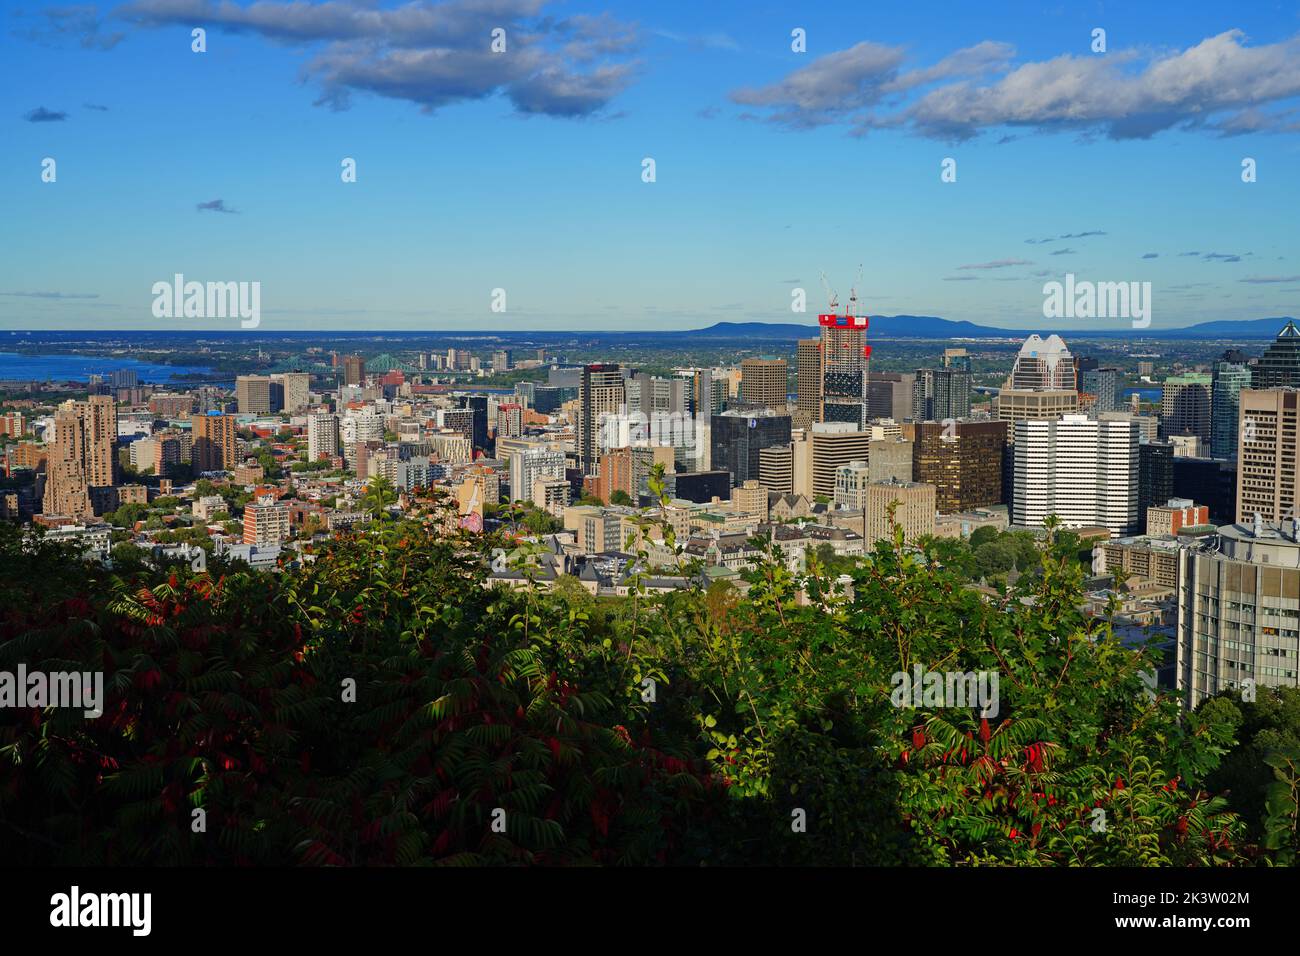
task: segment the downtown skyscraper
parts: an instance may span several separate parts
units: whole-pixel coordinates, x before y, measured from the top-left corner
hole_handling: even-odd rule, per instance
[[[849,305],[843,314],[839,314],[836,301],[831,299],[832,313],[819,315],[821,368],[821,421],[850,423],[864,429],[867,419],[866,385],[871,347],[865,343],[869,319],[864,315],[856,315],[856,292],[850,296]]]
[[[1057,515],[1066,527],[1103,527],[1116,535],[1132,534],[1139,526],[1138,498],[1139,460],[1138,425],[1130,421],[1099,421],[1080,415],[1064,415],[1060,420],[1048,421],[1023,420],[1015,424],[1014,462],[1010,517],[1013,525],[1038,528],[1048,516]]]
[[[112,486],[114,482],[114,445],[117,434],[116,408],[112,396],[92,395],[85,401],[68,401],[59,406],[54,423],[54,441],[50,448],[47,464],[47,476],[42,505],[44,513],[67,515],[74,518],[86,518],[92,516],[91,489]]]
[[[596,473],[602,448],[600,442],[602,422],[606,415],[625,415],[627,403],[625,381],[618,363],[600,363],[583,366],[579,381],[579,404],[576,437],[578,464],[585,476]]]

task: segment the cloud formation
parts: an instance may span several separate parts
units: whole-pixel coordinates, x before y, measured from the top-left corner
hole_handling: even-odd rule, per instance
[[[1004,259],[987,262],[974,264],[968,264],[957,267],[960,270],[990,270],[1032,264],[1032,261],[1021,259]]]
[[[766,87],[737,89],[730,94],[733,102],[767,111],[761,118],[793,128],[807,128],[847,121],[854,136],[880,129],[898,129],[942,141],[964,141],[987,131],[1021,128],[1036,132],[1074,132],[1119,140],[1148,138],[1169,129],[1202,130],[1223,136],[1300,130],[1300,111],[1283,103],[1300,95],[1300,34],[1276,43],[1250,46],[1243,31],[1234,28],[1178,51],[1115,50],[1103,56],[1070,54],[1012,65],[1015,52],[1008,44],[987,41],[956,52],[930,67],[904,69],[905,48],[863,41],[848,49],[826,54]]]
[[[32,123],[43,122],[57,122],[67,120],[69,114],[61,111],[52,111],[42,106],[29,111],[23,118]]]
[[[83,49],[105,51],[113,49],[125,36],[125,32],[108,30],[96,7],[92,4],[76,4],[63,6],[52,6],[36,14],[44,19],[39,25],[15,31],[16,35],[47,45],[60,45],[67,39],[72,38]],[[15,11],[15,18],[25,17],[24,11]]]
[[[920,85],[955,77],[981,75],[1003,66],[1014,51],[1008,44],[987,41],[956,52],[928,68],[906,72],[902,68],[906,55],[904,49],[863,40],[848,49],[826,54],[792,72],[784,80],[762,87],[737,89],[730,94],[731,101],[741,105],[768,109],[767,120],[796,128],[810,128],[848,119],[855,111],[875,106],[889,97],[904,94]]]
[[[542,15],[550,0],[416,0],[391,8],[333,0],[315,4],[292,0],[258,0],[245,8],[227,0],[132,0],[118,14],[142,27],[203,26],[232,33],[253,33],[274,42],[313,49],[301,72],[321,87],[316,104],[347,110],[356,92],[413,102],[426,111],[503,94],[519,113],[582,118],[602,111],[631,81],[636,66],[631,57],[638,41],[635,27],[605,14],[559,18]],[[504,52],[493,51],[494,30],[504,30]]]
[[[220,213],[233,214],[238,214],[238,210],[231,207],[227,207],[223,199],[218,198],[210,201],[199,203],[195,206],[197,211],[212,211]]]
[[[75,299],[79,300],[100,298],[98,293],[67,293],[56,291],[17,291],[15,292],[0,292],[0,296],[48,299],[60,300],[65,299]]]

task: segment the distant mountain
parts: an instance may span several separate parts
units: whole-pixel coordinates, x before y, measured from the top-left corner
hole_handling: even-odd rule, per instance
[[[1151,327],[1143,330],[1123,329],[1010,329],[982,326],[966,321],[956,321],[930,316],[871,316],[868,331],[869,337],[937,339],[978,338],[1023,338],[1035,331],[1044,336],[1054,331],[1066,338],[1100,338],[1201,339],[1273,339],[1291,318],[1281,317],[1248,320],[1219,320],[1173,329]],[[786,340],[818,336],[818,327],[814,322],[799,323],[720,322],[706,328],[670,334],[685,337],[728,339]]]
[[[1274,339],[1288,321],[1295,321],[1289,317],[1278,317],[1252,320],[1221,320],[1201,323],[1176,331],[1179,338],[1263,338]]]
[[[1022,330],[1010,330],[977,325],[967,321],[956,321],[930,316],[871,316],[868,333],[871,337],[902,338],[911,337],[927,339],[962,338],[993,338],[1022,337],[1030,333]],[[716,338],[740,338],[783,339],[816,337],[819,333],[819,327],[814,320],[805,323],[720,322],[707,328],[676,334]]]

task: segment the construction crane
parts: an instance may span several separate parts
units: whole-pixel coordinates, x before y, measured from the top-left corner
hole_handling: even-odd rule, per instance
[[[862,285],[863,271],[861,263],[858,270],[855,284],[851,287],[846,314],[851,317],[857,317],[858,292]]]
[[[829,304],[830,314],[837,314],[838,306],[838,297],[834,290],[830,285],[825,272],[821,271],[821,282],[827,296]]]

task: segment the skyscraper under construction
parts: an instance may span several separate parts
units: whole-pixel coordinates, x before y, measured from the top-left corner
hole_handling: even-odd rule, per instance
[[[819,315],[822,382],[822,420],[828,422],[848,422],[864,429],[867,421],[866,382],[871,348],[866,342],[868,316],[858,314],[857,287],[851,292],[846,309],[841,312],[833,292],[829,294],[831,313]]]

